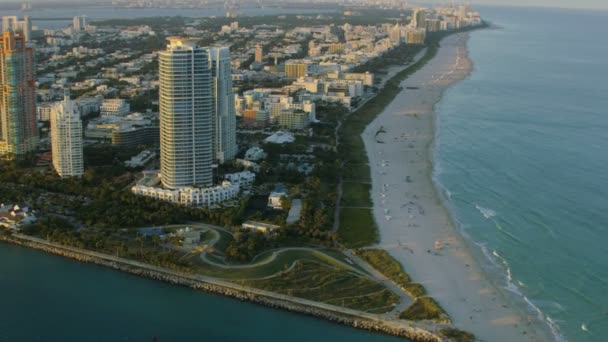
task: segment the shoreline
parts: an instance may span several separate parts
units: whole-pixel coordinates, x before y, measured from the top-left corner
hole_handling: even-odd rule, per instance
[[[375,315],[337,306],[239,285],[221,279],[195,274],[188,274],[159,267],[98,252],[60,245],[38,238],[16,234],[12,236],[6,236],[0,235],[0,243],[6,243],[47,253],[80,262],[98,265],[142,277],[224,296],[273,308],[310,316],[353,328],[399,337],[403,337],[414,341],[427,342],[440,342],[448,340],[426,325],[414,322],[404,321],[382,320]]]
[[[448,88],[469,76],[473,69],[466,46],[469,33],[458,33],[444,38],[436,56],[422,68],[401,83],[404,89],[364,131],[363,136],[372,174],[372,196],[374,217],[379,229],[380,237],[379,247],[386,250],[401,263],[414,280],[424,285],[431,297],[435,298],[449,315],[456,327],[474,333],[478,339],[490,341],[544,341],[548,339],[547,333],[536,317],[527,316],[524,308],[519,308],[497,282],[492,280],[484,269],[484,261],[474,247],[456,224],[440,186],[435,178],[435,149],[438,131],[438,119],[437,106]],[[390,127],[382,136],[383,144],[376,143],[375,133],[381,127]],[[435,252],[435,241],[439,241],[441,249]]]

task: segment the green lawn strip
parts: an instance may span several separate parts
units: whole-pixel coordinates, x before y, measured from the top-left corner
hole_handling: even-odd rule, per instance
[[[359,208],[340,208],[340,223],[338,231],[338,235],[343,244],[348,248],[359,248],[378,242],[378,233],[371,209]]]
[[[372,202],[370,196],[371,184],[367,183],[363,183],[343,182],[343,193],[341,203],[342,206],[351,207],[372,207]]]
[[[371,183],[371,175],[370,166],[367,164],[354,164],[346,164],[343,169],[343,180],[346,182]]]
[[[390,279],[411,295],[414,298],[424,296],[426,292],[423,286],[419,284],[411,282],[411,278],[409,276],[403,269],[402,265],[390,255],[387,251],[380,249],[360,249],[355,252],[359,256],[385,276]]]
[[[440,334],[448,338],[449,338],[450,341],[455,342],[473,342],[476,340],[474,334],[468,332],[453,328],[447,328],[440,330]]]
[[[338,269],[314,262],[304,261],[299,261],[293,269],[268,279],[250,280],[241,280],[236,283],[244,285],[325,303],[365,311],[384,313],[390,311],[392,307],[398,303],[399,297],[381,285],[367,278],[361,277],[352,272],[342,269]]]
[[[423,320],[445,321],[449,321],[449,318],[443,309],[439,305],[435,300],[430,297],[420,297],[415,299],[414,303],[411,305],[404,311],[399,315],[400,319],[416,321]]]

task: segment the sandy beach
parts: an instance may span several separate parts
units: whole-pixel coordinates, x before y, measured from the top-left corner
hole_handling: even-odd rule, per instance
[[[380,231],[380,247],[385,249],[402,264],[414,281],[422,284],[447,312],[457,327],[474,333],[479,341],[545,341],[551,339],[539,322],[522,308],[511,304],[503,289],[498,289],[490,282],[473,256],[467,243],[453,225],[448,212],[442,204],[432,181],[432,151],[435,132],[435,119],[434,106],[441,98],[443,92],[451,85],[464,79],[471,72],[472,66],[467,56],[466,44],[469,34],[463,33],[445,37],[435,58],[401,84],[405,88],[386,109],[368,126],[363,135],[370,163],[373,183],[372,192],[375,218]]]

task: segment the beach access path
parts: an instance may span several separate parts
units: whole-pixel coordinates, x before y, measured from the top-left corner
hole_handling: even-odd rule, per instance
[[[456,327],[474,333],[479,341],[545,341],[551,339],[541,324],[522,306],[513,305],[509,300],[504,289],[497,288],[488,278],[472,254],[470,247],[455,228],[447,211],[438,196],[432,180],[432,149],[435,136],[435,119],[434,106],[449,86],[467,77],[473,68],[467,54],[468,33],[459,33],[444,38],[436,56],[421,69],[402,82],[403,90],[365,130],[363,136],[371,167],[374,214],[380,233],[379,247],[386,250],[401,263],[414,281],[422,284],[447,312]],[[385,143],[377,143],[375,136],[381,126],[386,132],[379,137]],[[436,241],[440,248],[435,250]]]

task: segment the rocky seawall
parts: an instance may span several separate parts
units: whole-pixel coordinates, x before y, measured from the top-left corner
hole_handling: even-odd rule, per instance
[[[231,297],[240,300],[264,305],[270,307],[308,315],[360,329],[402,337],[415,341],[426,342],[449,341],[444,337],[440,335],[414,323],[381,320],[371,314],[321,303],[242,286],[214,278],[183,273],[105,254],[56,244],[45,240],[23,235],[16,234],[12,236],[0,235],[0,241],[38,250],[82,262],[96,264],[140,276],[194,289]]]

